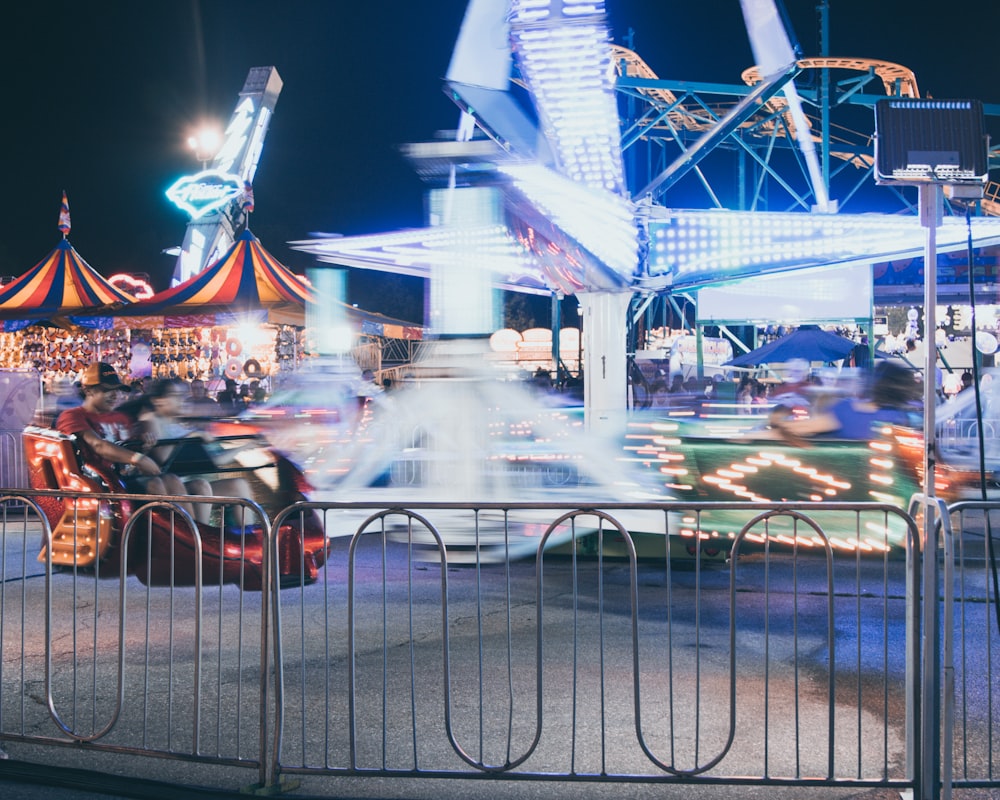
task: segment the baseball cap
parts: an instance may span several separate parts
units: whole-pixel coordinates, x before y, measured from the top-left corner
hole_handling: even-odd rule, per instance
[[[82,376],[80,383],[82,387],[90,387],[99,386],[105,388],[109,388],[124,387],[115,369],[109,364],[102,362],[97,362],[89,365],[85,370]]]

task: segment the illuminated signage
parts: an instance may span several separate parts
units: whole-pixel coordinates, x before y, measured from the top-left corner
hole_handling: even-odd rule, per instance
[[[118,273],[108,278],[108,282],[112,285],[128,293],[137,300],[146,299],[154,295],[152,287],[146,280],[128,273]]]
[[[244,181],[240,176],[213,169],[203,171],[191,176],[182,177],[166,191],[166,197],[179,208],[185,211],[195,220],[223,207],[244,193]]]

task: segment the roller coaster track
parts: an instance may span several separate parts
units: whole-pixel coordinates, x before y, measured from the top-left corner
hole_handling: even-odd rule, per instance
[[[840,69],[872,73],[881,79],[887,96],[919,98],[919,92],[913,72],[904,66],[890,62],[864,58],[826,57],[818,57],[799,60],[796,65],[801,69]],[[748,86],[756,85],[762,79],[758,67],[754,66],[745,70],[741,77]]]
[[[909,69],[896,63],[866,58],[828,57],[815,57],[799,60],[796,65],[802,70],[810,69],[847,70],[875,75],[881,80],[887,96],[919,98],[919,91],[914,73]],[[782,96],[775,96],[766,105],[773,115],[770,125],[775,126],[774,120],[780,115],[785,125],[777,127],[774,133],[779,136],[795,134],[795,126],[791,115],[787,110],[787,103]],[[835,144],[831,143],[830,156],[847,161],[859,168],[871,168],[874,163],[873,155],[839,152],[835,148]],[[754,86],[762,80],[759,67],[754,66],[745,70],[740,76],[748,86]],[[814,141],[821,142],[821,137],[813,135]]]
[[[639,87],[636,91],[666,113],[662,122],[653,125],[654,129],[677,131],[702,132],[714,126],[732,104],[724,102],[709,106],[702,102],[686,103],[671,89],[656,87]],[[796,65],[802,70],[812,69],[843,70],[865,73],[881,80],[887,96],[916,98],[920,96],[915,74],[908,68],[892,62],[865,58],[835,57],[814,57],[799,60]],[[831,135],[829,154],[860,169],[872,169],[875,157],[864,149],[871,150],[873,137],[841,126],[833,126],[837,133]],[[778,94],[762,106],[767,113],[743,123],[742,128],[757,135],[794,137],[795,127],[784,98]],[[619,45],[612,45],[612,55],[618,75],[658,81],[658,76],[640,56],[630,49]],[[980,205],[984,214],[1000,217],[1000,182],[989,182]],[[741,78],[747,86],[754,86],[762,80],[759,68],[754,66],[743,71]],[[816,116],[807,116],[811,130],[818,122]],[[837,143],[845,144],[850,149],[838,150]],[[822,137],[813,133],[813,140],[821,142]]]

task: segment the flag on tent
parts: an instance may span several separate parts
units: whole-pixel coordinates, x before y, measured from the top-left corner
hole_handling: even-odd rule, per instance
[[[69,235],[71,228],[71,220],[67,196],[63,190],[59,218],[58,228],[65,238]]]
[[[250,214],[254,209],[254,198],[252,186],[249,181],[245,181],[244,185],[242,207],[245,212]]]

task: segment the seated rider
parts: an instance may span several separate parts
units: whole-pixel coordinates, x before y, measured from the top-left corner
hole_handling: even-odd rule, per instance
[[[208,443],[212,438],[184,423],[181,416],[188,393],[183,382],[175,377],[156,380],[151,386],[136,414],[142,433],[142,437],[149,447],[149,455],[160,465],[167,464],[180,444],[167,441],[193,437]],[[227,478],[208,481],[201,477],[194,476],[182,478],[191,493],[252,499],[252,490],[246,478]],[[197,504],[196,509],[196,520],[207,523],[212,508],[206,504]],[[219,467],[228,454],[218,453],[213,459]]]
[[[831,438],[858,440],[870,439],[875,425],[898,425],[909,426],[913,424],[913,414],[920,389],[911,371],[893,362],[883,361],[874,369],[868,394],[863,397],[845,397],[823,411],[804,418],[771,419],[771,424],[781,437],[793,443],[801,443],[805,437],[820,436]]]
[[[190,492],[176,476],[162,473],[160,466],[150,455],[123,447],[120,443],[138,438],[134,419],[116,408],[117,399],[129,390],[110,364],[98,362],[89,365],[83,373],[80,383],[83,399],[81,405],[62,411],[55,426],[61,433],[77,436],[83,460],[106,472],[122,472],[127,490],[137,493],[159,495],[181,495],[206,492]],[[120,467],[133,467],[135,472],[131,474]]]

